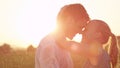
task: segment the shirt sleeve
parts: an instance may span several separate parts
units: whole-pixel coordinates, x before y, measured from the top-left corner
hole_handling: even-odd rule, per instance
[[[37,60],[35,60],[39,62],[35,63],[40,65],[39,66],[38,68],[59,68],[59,65],[57,60],[55,56],[55,50],[53,45],[51,43],[51,46],[48,42],[46,46],[46,44],[42,45],[41,44],[41,48],[37,50],[40,51],[36,54],[39,54],[37,56]],[[37,66],[39,65],[35,65]]]

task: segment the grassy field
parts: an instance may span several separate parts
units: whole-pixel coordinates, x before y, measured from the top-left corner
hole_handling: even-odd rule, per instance
[[[23,51],[21,52],[15,52],[11,54],[1,55],[0,56],[0,68],[34,68],[34,63],[35,65],[34,60],[34,53],[27,53]]]
[[[35,65],[34,60],[34,55],[35,57],[34,53],[28,53],[22,52],[24,53],[18,53],[20,54],[15,53],[17,54],[5,55],[0,55],[0,68],[34,68],[34,63]],[[76,55],[72,55],[73,61],[75,65],[75,68],[81,68],[81,67],[84,62],[84,58],[81,57]],[[120,68],[120,64],[118,63],[116,68]]]
[[[34,60],[35,56],[34,52],[28,52],[22,51],[20,52],[16,52],[9,54],[4,55],[0,55],[0,68],[34,68],[34,63],[35,65]],[[73,61],[75,65],[75,68],[81,68],[81,67],[84,62],[84,58],[80,57],[80,56],[72,54]],[[119,59],[120,61],[120,56],[117,58],[119,58],[118,63],[116,68],[120,68],[120,63]]]
[[[0,68],[34,68],[35,66],[35,52],[28,52],[25,50],[21,50],[17,51],[14,51],[9,54],[0,54]],[[72,55],[73,60],[75,67],[76,68],[81,68],[81,67],[83,64],[85,59],[77,55],[73,54]],[[118,63],[116,67],[116,68],[120,68],[120,51],[119,49]],[[120,41],[118,41],[119,43],[120,45]]]

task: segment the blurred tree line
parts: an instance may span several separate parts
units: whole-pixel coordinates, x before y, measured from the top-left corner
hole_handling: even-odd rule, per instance
[[[0,47],[0,54],[10,54],[12,51],[12,49],[9,44],[5,43],[1,46]]]
[[[10,44],[5,43],[1,45],[0,48],[0,55],[5,55],[17,52],[20,52],[18,53],[25,51],[23,52],[30,53],[34,53],[36,49],[36,48],[32,46],[34,45],[29,45],[27,49],[23,50],[22,49],[20,50],[14,50],[11,46]]]

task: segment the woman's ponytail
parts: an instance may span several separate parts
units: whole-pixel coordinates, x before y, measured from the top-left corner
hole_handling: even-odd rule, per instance
[[[111,40],[110,51],[109,49],[110,59],[112,64],[112,68],[116,68],[115,67],[117,63],[118,55],[118,53],[117,40],[114,34],[111,34],[112,39]]]

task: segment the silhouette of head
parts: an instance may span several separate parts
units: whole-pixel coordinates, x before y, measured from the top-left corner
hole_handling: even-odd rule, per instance
[[[89,41],[87,42],[97,41],[101,42],[99,43],[105,44],[108,40],[111,35],[112,34],[110,29],[108,25],[104,22],[100,20],[91,20],[85,28],[83,35],[83,38],[85,38]]]
[[[62,8],[58,14],[57,19],[57,23],[58,27],[63,29],[65,34],[65,36],[69,37],[69,38],[74,36],[75,34],[79,32],[80,34],[82,32],[82,28],[87,24],[87,20],[88,22],[90,18],[89,17],[84,7],[80,4],[69,4],[71,5],[67,5]]]
[[[115,36],[111,31],[108,25],[104,22],[100,20],[91,20],[85,28],[84,32],[83,33],[83,41],[87,42],[85,43],[89,43],[94,42],[92,43],[97,42],[98,42],[102,44],[104,44],[108,42],[109,37],[111,37],[112,38],[110,43],[111,43],[109,50],[110,59],[112,64],[112,68],[114,68],[115,67],[117,63],[117,58],[118,60],[117,55],[118,57],[118,52],[117,41]]]

